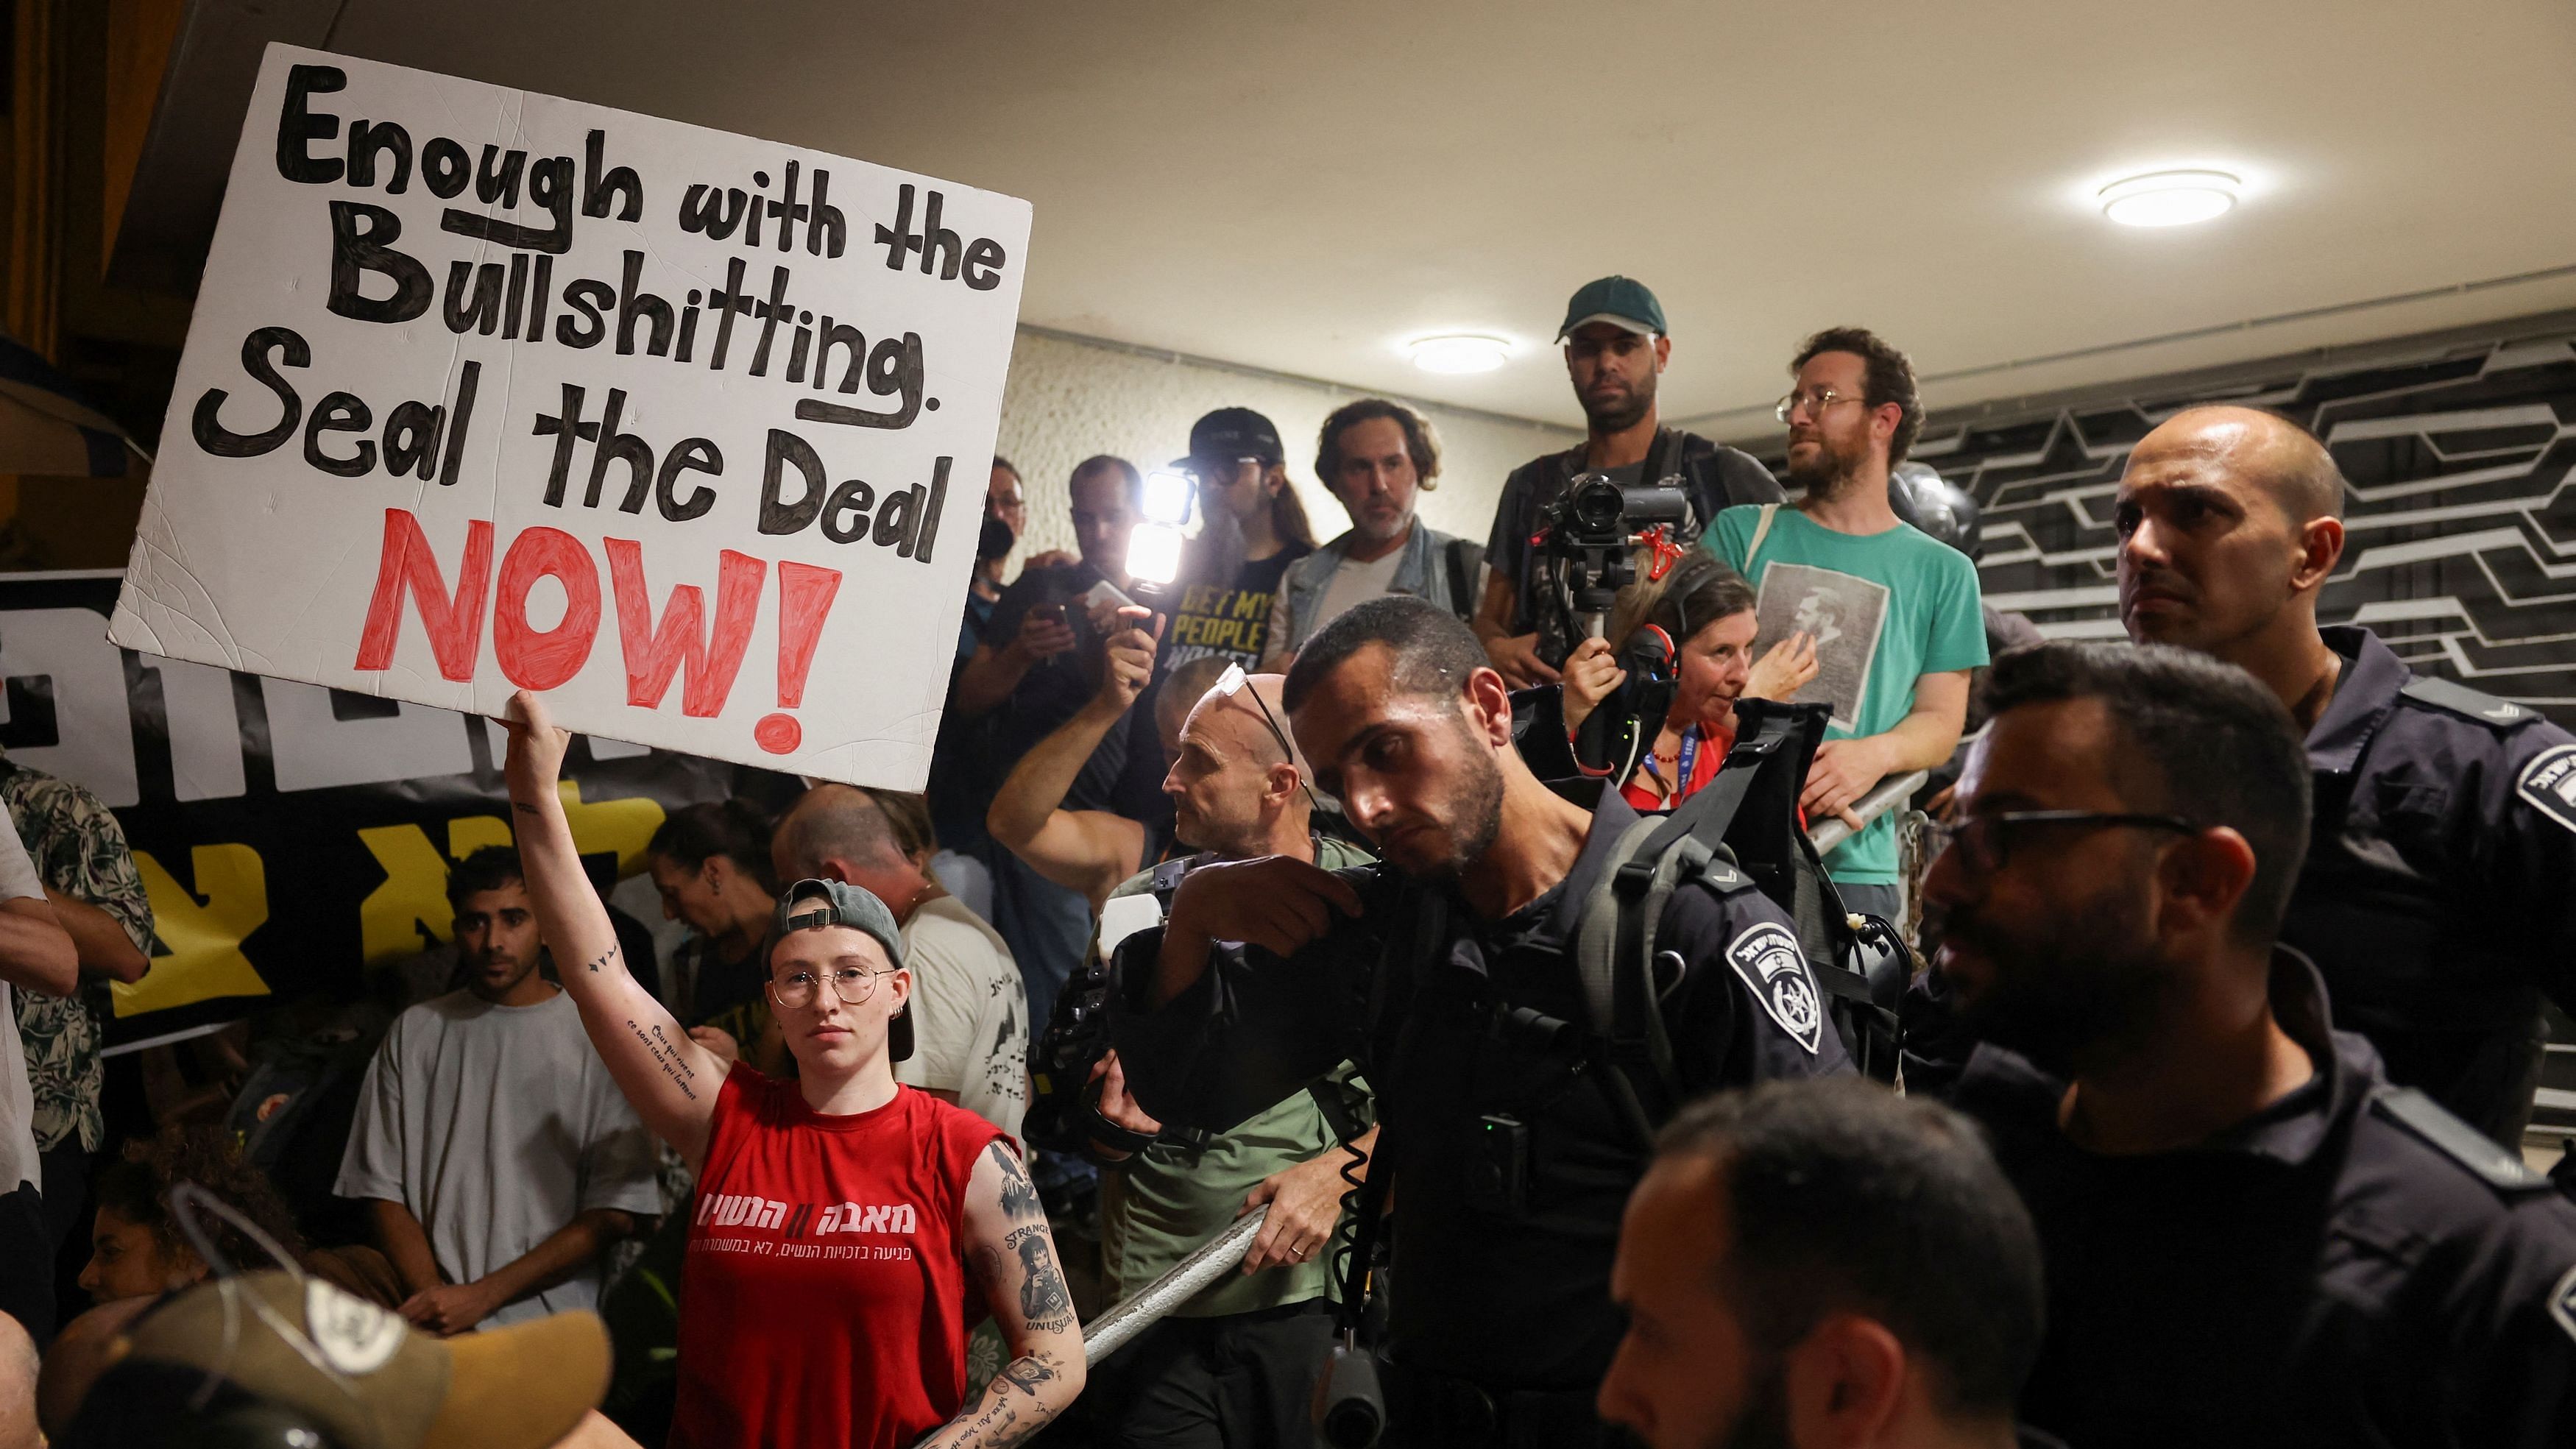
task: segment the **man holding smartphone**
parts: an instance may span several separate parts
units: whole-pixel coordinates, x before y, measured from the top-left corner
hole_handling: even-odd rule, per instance
[[[982,822],[1010,766],[1077,713],[1100,686],[1105,636],[1116,627],[1116,609],[1134,587],[1125,562],[1130,536],[1141,515],[1141,473],[1124,458],[1101,454],[1076,466],[1068,482],[1079,562],[1031,564],[995,603],[982,641],[957,671],[935,755],[930,801],[940,845],[981,858],[994,877],[993,924],[1020,967],[1034,1019],[1043,1021],[1059,987],[1082,958],[1090,933],[1090,905],[1082,895],[1051,884],[988,836]],[[1129,720],[1121,719],[1102,740],[1066,798],[1078,808],[1114,809],[1139,791],[1121,786],[1129,761]],[[1156,779],[1161,765],[1150,731],[1140,744]]]

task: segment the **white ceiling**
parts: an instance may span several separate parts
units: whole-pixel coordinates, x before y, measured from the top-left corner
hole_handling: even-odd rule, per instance
[[[1554,422],[1579,421],[1550,341],[1567,292],[1594,274],[1623,270],[1658,289],[1676,338],[1665,416],[1724,414],[1707,431],[1758,432],[1795,340],[1818,325],[1859,321],[1911,351],[1940,405],[2325,347],[2576,304],[2576,5],[2557,0],[2426,6],[2420,0],[1904,3],[1319,1],[1262,5],[1124,0],[867,3],[820,0],[343,0],[331,48],[840,152],[1030,198],[1036,215],[1023,320],[1057,329]],[[2204,226],[2148,233],[2109,226],[2085,198],[2110,176],[2178,162],[2227,165],[2255,183],[2235,214]],[[1500,333],[1521,347],[1500,373],[1438,379],[1409,365],[1401,341],[1450,329]],[[2555,269],[2555,276],[2370,308],[2351,304]],[[2162,346],[2117,346],[2199,329],[2232,329]]]

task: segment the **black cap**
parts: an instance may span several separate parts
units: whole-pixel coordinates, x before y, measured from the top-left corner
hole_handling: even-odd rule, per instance
[[[1251,457],[1268,464],[1285,464],[1284,448],[1277,430],[1267,416],[1245,407],[1228,407],[1209,412],[1192,426],[1188,455],[1172,463],[1177,468],[1194,460],[1228,460]]]

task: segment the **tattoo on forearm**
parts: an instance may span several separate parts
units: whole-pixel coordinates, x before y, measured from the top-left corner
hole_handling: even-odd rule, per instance
[[[513,801],[513,808],[517,812],[534,816],[542,813],[538,806],[525,802]]]
[[[684,1055],[669,1040],[658,1022],[647,1029],[630,1018],[626,1024],[648,1051],[657,1066],[682,1092],[687,1099],[696,1101],[694,1085],[695,1073]]]
[[[619,954],[619,947],[613,943],[608,951],[602,955],[586,963],[588,971],[595,974],[606,964],[616,959]]]
[[[988,1152],[1000,1168],[1003,1179],[1000,1191],[1000,1205],[1007,1218],[1013,1221],[1032,1221],[1044,1218],[1044,1210],[1038,1193],[1018,1158],[998,1140],[989,1145]]]

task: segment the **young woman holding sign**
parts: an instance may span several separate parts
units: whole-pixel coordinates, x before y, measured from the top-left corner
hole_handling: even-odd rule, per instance
[[[533,694],[513,698],[506,772],[529,889],[541,930],[593,1043],[642,1120],[687,1158],[699,1181],[682,1280],[677,1402],[671,1443],[681,1449],[824,1445],[876,1449],[1000,1449],[1032,1435],[1076,1396],[1086,1378],[1082,1341],[1038,1196],[1004,1134],[982,1119],[894,1081],[891,1065],[912,1047],[900,934],[883,904],[855,886],[799,881],[780,897],[764,986],[800,1072],[796,1082],[777,1081],[708,1053],[626,971],[604,908],[585,876],[556,788],[567,739]],[[973,1403],[964,1402],[969,1274],[1015,1354]]]

